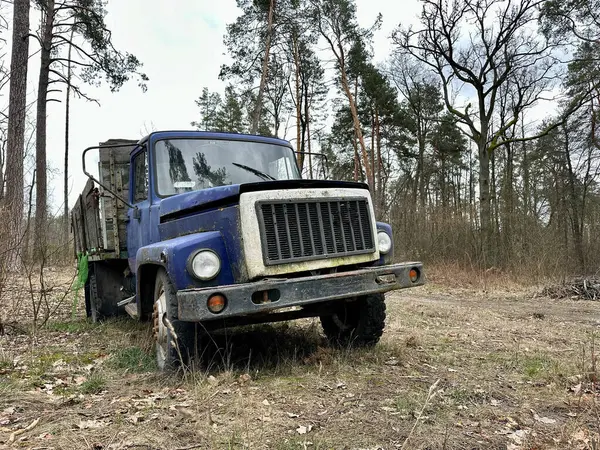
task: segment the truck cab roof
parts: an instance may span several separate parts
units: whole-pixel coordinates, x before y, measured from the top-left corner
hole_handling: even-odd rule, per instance
[[[149,134],[138,141],[137,144],[141,145],[147,142],[151,139],[157,140],[162,139],[186,138],[191,139],[212,139],[231,140],[248,141],[285,146],[293,149],[292,145],[287,141],[282,139],[248,134],[237,133],[215,132],[191,130],[165,130],[161,131],[155,131]],[[135,148],[131,150],[135,152]]]

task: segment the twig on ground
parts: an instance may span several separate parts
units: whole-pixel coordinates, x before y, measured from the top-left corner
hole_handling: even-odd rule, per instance
[[[425,410],[437,393],[436,389],[439,383],[440,383],[440,379],[439,379],[429,387],[428,393],[424,403],[421,409],[418,414],[411,430],[406,438],[403,443],[401,447],[404,450],[406,447],[406,445],[413,434],[419,422],[422,417]]]
[[[31,424],[24,428],[23,429],[17,430],[11,434],[7,442],[9,443],[9,444],[14,442],[16,438],[16,437],[29,431],[36,427],[40,420],[40,418],[36,418]]]
[[[582,299],[595,301],[600,300],[600,278],[594,277],[589,277],[587,278],[576,278],[558,285],[548,286],[542,290],[541,295],[550,297],[556,299]]]

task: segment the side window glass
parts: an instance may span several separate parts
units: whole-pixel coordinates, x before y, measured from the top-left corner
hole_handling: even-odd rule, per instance
[[[133,161],[134,167],[134,203],[146,200],[148,197],[148,174],[147,155],[147,151],[143,151],[136,156]]]

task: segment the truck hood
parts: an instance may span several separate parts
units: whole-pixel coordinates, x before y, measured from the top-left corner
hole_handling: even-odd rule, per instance
[[[273,190],[334,188],[353,188],[368,189],[368,185],[364,183],[341,181],[317,180],[281,180],[277,181],[270,181],[222,186],[174,195],[163,199],[160,204],[160,222],[163,223],[193,214],[216,208],[228,206],[238,202],[240,194],[247,192]]]

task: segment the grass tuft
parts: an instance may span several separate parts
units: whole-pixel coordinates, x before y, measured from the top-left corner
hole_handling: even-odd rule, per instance
[[[84,319],[79,320],[60,322],[50,322],[45,325],[45,328],[49,331],[59,332],[74,333],[81,333],[89,331],[94,329],[101,325],[91,322],[90,320]]]
[[[108,362],[108,365],[113,368],[123,370],[134,373],[142,373],[156,371],[156,363],[152,356],[151,356],[139,347],[128,347],[117,351],[116,353],[111,356]]]
[[[91,375],[85,382],[83,382],[79,388],[79,391],[83,394],[97,394],[101,392],[105,388],[107,383],[105,379],[101,374],[96,372]]]

